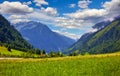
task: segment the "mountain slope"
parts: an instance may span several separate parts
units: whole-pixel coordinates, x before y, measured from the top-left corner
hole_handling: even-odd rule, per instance
[[[61,35],[57,33],[50,30],[46,25],[42,24],[39,22],[29,21],[31,22],[21,22],[14,25],[17,30],[21,33],[24,38],[36,48],[42,49],[46,51],[47,52],[53,51],[57,51],[62,50],[68,48],[68,46],[72,45],[75,41],[67,37]]]
[[[26,51],[33,48],[32,47],[31,45],[26,42],[28,41],[25,41],[17,30],[13,28],[15,27],[9,25],[11,24],[1,15],[0,16],[0,44],[5,46],[9,46],[14,49],[23,50],[21,51]]]
[[[104,21],[100,22],[94,25],[92,28],[95,29],[101,30],[103,28],[109,25],[110,23],[110,21]]]
[[[78,41],[79,42],[77,42],[70,48],[70,52],[72,52],[76,50],[79,50],[80,53],[88,52],[91,53],[103,53],[114,52],[120,50],[120,18],[119,18],[115,20],[108,25],[104,28],[94,33],[88,33],[87,35],[83,35]]]

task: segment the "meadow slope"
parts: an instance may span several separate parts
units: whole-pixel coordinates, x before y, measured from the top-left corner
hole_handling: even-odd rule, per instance
[[[2,48],[0,45],[0,57],[17,57],[18,55],[18,57],[22,55],[24,52],[12,49],[11,48],[11,52],[9,51],[8,50],[6,47],[2,46]]]

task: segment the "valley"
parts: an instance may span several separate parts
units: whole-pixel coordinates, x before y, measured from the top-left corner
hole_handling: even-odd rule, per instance
[[[0,76],[119,76],[120,74],[120,0],[0,0]]]

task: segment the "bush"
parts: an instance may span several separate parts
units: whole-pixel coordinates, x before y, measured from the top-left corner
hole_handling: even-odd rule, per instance
[[[63,57],[63,56],[62,52],[52,52],[52,50],[49,54],[49,57]]]
[[[79,50],[74,51],[76,52],[72,52],[68,55],[71,56],[75,56],[79,55]]]
[[[7,48],[9,52],[13,52],[11,50],[11,47],[9,45]]]
[[[80,55],[78,53],[74,52],[72,52],[72,54],[71,52],[69,56],[75,56]]]
[[[85,52],[84,55],[91,55],[87,52]]]
[[[33,58],[34,56],[32,52],[33,51],[30,51],[23,53],[21,56],[25,58]]]

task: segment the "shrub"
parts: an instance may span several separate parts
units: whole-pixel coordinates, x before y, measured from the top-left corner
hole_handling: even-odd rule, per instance
[[[8,45],[7,50],[10,52],[12,52],[11,49],[10,45],[9,47]]]

